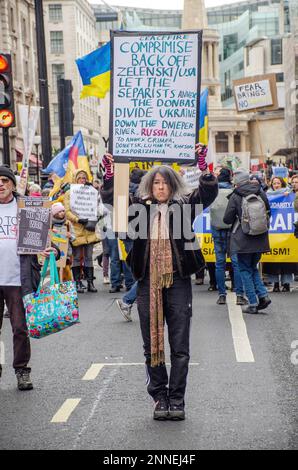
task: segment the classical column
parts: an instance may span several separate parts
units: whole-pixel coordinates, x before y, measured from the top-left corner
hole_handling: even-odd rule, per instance
[[[235,151],[234,142],[234,138],[235,132],[228,132],[228,149],[229,153],[234,153]]]
[[[213,79],[214,75],[213,72],[213,46],[211,42],[209,42],[208,45],[208,79]]]
[[[246,152],[246,139],[247,133],[241,132],[240,135],[240,148],[241,152]]]
[[[213,53],[214,61],[214,78],[217,80],[219,80],[219,47],[217,43],[214,43],[214,55]]]

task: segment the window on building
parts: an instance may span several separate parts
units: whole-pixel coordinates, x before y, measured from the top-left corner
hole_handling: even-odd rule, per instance
[[[59,126],[59,114],[58,103],[53,103],[53,116],[54,126]]]
[[[50,34],[50,43],[51,53],[55,54],[59,54],[64,52],[63,43],[63,31],[51,31]]]
[[[239,47],[238,42],[238,35],[236,32],[235,34],[225,35],[223,38],[223,46],[224,60],[228,58],[230,56],[235,52],[237,51]]]
[[[234,151],[237,152],[241,152],[241,141],[240,134],[236,133],[234,136]]]
[[[53,91],[57,91],[57,80],[60,79],[64,79],[65,70],[64,69],[64,64],[52,64],[52,77]]]
[[[276,38],[278,39],[271,39],[271,65],[278,65],[282,64],[282,39]]]
[[[218,132],[216,136],[216,152],[219,153],[225,153],[229,151],[229,149],[228,134],[225,132]]]
[[[62,15],[62,5],[60,4],[51,4],[53,5],[49,5],[49,20],[53,22],[60,22],[63,20]]]
[[[15,24],[15,15],[14,8],[12,7],[10,7],[9,14],[9,20],[10,28],[11,32],[15,32],[16,31]]]
[[[284,82],[284,73],[276,73],[276,82]]]
[[[29,87],[29,64],[28,60],[25,59],[24,62],[24,83],[25,87]]]
[[[27,26],[25,18],[22,18],[22,35],[23,43],[27,43]]]

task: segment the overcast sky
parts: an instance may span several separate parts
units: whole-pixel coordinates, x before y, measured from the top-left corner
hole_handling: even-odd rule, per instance
[[[167,9],[183,9],[183,0],[107,0],[106,4],[107,3],[110,5],[128,6],[148,8]],[[218,5],[235,3],[240,0],[205,0],[206,7],[218,6]],[[96,4],[100,4],[103,3],[99,0],[87,0],[91,3]]]

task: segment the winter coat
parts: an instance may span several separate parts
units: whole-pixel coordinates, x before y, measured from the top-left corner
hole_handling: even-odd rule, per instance
[[[270,251],[268,231],[260,235],[255,236],[244,234],[240,223],[236,225],[236,221],[241,221],[242,211],[242,198],[252,194],[259,195],[264,200],[268,214],[268,218],[270,215],[270,207],[269,202],[265,193],[260,186],[250,182],[248,182],[236,188],[229,197],[229,202],[223,219],[224,223],[232,225],[229,250],[230,254],[245,253],[265,253]]]
[[[66,217],[72,224],[75,239],[71,242],[74,247],[98,242],[99,240],[97,233],[87,230],[84,225],[78,223],[79,217],[71,211],[70,204],[70,190],[65,193],[64,199],[64,205],[66,213]],[[77,182],[77,178],[78,174],[82,172],[82,170],[78,170],[75,174],[73,183],[75,184]],[[85,173],[88,177],[86,171]]]
[[[173,258],[173,265],[176,266],[181,278],[187,278],[192,274],[200,270],[205,264],[201,251],[198,246],[194,241],[196,237],[192,230],[192,226],[195,215],[195,204],[203,204],[204,208],[208,207],[214,200],[218,193],[217,179],[212,175],[202,175],[200,178],[200,186],[182,201],[177,201],[173,200],[169,202],[169,234],[172,248]],[[145,278],[147,269],[149,264],[150,240],[150,205],[157,202],[148,199],[144,200],[140,200],[134,201],[140,204],[142,204],[146,212],[147,222],[147,235],[146,239],[138,238],[134,241],[132,249],[129,253],[126,261],[131,269],[135,279],[139,281]],[[173,237],[173,222],[174,218],[181,221],[180,237],[178,239]],[[182,212],[184,204],[191,204],[191,211],[188,218],[183,219],[185,215]],[[186,238],[187,233],[185,223],[189,232],[189,238]]]

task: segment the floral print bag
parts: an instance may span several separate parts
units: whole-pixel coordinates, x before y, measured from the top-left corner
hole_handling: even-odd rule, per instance
[[[26,315],[26,319],[29,336],[32,338],[41,338],[62,330],[79,322],[79,314],[78,299],[75,282],[71,281],[60,283],[55,257],[52,252],[49,258],[46,259],[42,270],[40,283],[36,293],[29,294],[23,297],[24,304]],[[43,284],[49,264],[50,264],[50,285],[43,288]]]

